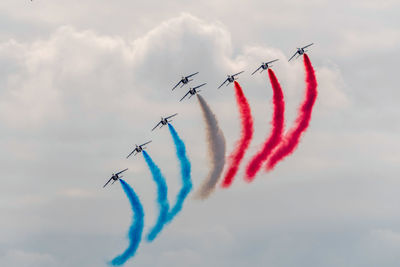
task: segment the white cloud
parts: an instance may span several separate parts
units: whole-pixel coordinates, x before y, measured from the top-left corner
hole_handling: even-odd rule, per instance
[[[318,81],[318,88],[319,93],[317,105],[324,110],[328,109],[329,111],[337,109],[341,109],[348,108],[351,102],[350,101],[344,90],[345,86],[346,86],[339,69],[338,68],[318,67],[316,74]]]
[[[396,28],[387,28],[383,29],[376,27],[370,27],[367,29],[350,28],[345,30],[342,37],[343,40],[339,50],[342,54],[346,56],[350,56],[354,54],[363,54],[367,55],[373,52],[376,52],[390,50],[388,51],[396,50],[400,43],[400,31]]]
[[[169,88],[181,74],[198,70],[202,72],[198,78],[208,81],[210,91],[227,74],[243,69],[250,71],[262,61],[272,58],[278,58],[282,60],[276,64],[283,83],[288,85],[284,89],[290,96],[294,86],[303,75],[300,64],[289,65],[284,55],[279,49],[259,46],[245,47],[241,53],[233,57],[233,46],[229,32],[219,23],[208,23],[186,13],[178,17],[164,22],[141,38],[131,41],[116,37],[98,35],[90,31],[77,31],[70,27],[62,27],[46,40],[36,41],[31,44],[20,44],[14,41],[1,45],[1,59],[6,58],[20,70],[2,78],[8,81],[1,97],[0,108],[3,121],[16,127],[20,126],[37,127],[39,123],[70,119],[70,115],[81,112],[93,112],[97,110],[120,112],[129,110],[128,105],[134,106],[134,111],[145,109],[161,109],[147,100],[153,99],[162,100],[166,104],[171,103]],[[323,67],[320,72],[320,83],[342,103],[346,101],[345,95],[336,85],[341,82],[340,72]]]

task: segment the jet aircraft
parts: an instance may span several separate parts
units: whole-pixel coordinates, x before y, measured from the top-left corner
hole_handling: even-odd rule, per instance
[[[107,186],[111,180],[113,180],[112,184],[116,181],[123,177],[123,176],[119,174],[121,174],[127,170],[129,169],[127,168],[119,172],[114,174],[114,172],[111,177],[103,187],[103,188]]]
[[[139,153],[141,153],[146,147],[144,146],[148,144],[153,141],[148,141],[150,142],[147,142],[143,144],[138,146],[137,144],[136,147],[134,149],[127,157],[128,158],[133,154],[134,156],[138,154]]]
[[[200,72],[195,72],[197,73],[194,73],[190,75],[186,76],[182,76],[181,80],[174,86],[172,90],[173,90],[181,84],[183,85],[179,86],[182,88],[183,86],[193,80],[194,79],[188,79],[191,77],[199,73]]]
[[[227,75],[227,79],[218,87],[218,89],[223,86],[227,81],[228,83],[227,82],[226,86],[235,81],[237,78],[236,76],[244,72],[245,71],[240,71],[242,72],[239,72],[235,74],[231,75]]]
[[[161,128],[166,125],[171,121],[173,120],[168,120],[171,118],[177,115],[179,113],[176,113],[174,114],[164,118],[162,116],[161,119],[158,123],[151,131],[155,130],[161,123],[160,129]]]
[[[288,61],[292,60],[297,54],[296,60],[299,56],[300,56],[304,54],[304,53],[308,51],[304,49],[307,48],[312,45],[314,44],[312,43],[310,44],[305,46],[301,48],[297,48],[297,51],[295,53]]]
[[[263,69],[260,72],[260,73],[269,68],[273,66],[269,64],[271,64],[272,63],[279,60],[280,59],[275,59],[277,60],[273,60],[265,63],[263,62],[259,68],[254,71],[251,75],[255,74],[258,70]]]
[[[207,83],[204,83],[200,85],[189,89],[189,91],[179,100],[181,101],[188,95],[190,94],[189,99],[194,95],[201,91],[202,90],[198,90],[196,89],[203,86]]]

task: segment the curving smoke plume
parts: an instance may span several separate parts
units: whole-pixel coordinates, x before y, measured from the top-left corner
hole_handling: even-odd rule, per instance
[[[251,109],[249,104],[238,82],[235,81],[234,84],[236,99],[239,110],[241,121],[241,137],[236,146],[235,150],[229,155],[230,163],[222,183],[222,187],[227,188],[232,184],[234,176],[235,176],[239,168],[241,162],[247,149],[250,144],[253,134],[254,130],[253,125],[253,119],[251,113]]]
[[[210,161],[211,168],[208,175],[201,185],[196,193],[196,197],[200,199],[206,199],[214,190],[223,170],[225,162],[225,138],[222,131],[219,127],[216,117],[202,96],[197,94],[198,99],[206,126],[206,135],[208,146],[208,150]]]
[[[150,231],[148,235],[147,234],[147,239],[149,242],[153,241],[162,230],[167,220],[168,213],[169,209],[169,205],[167,195],[168,190],[166,182],[159,168],[150,157],[147,152],[143,150],[143,154],[146,162],[151,172],[153,179],[157,186],[157,194],[158,192],[157,200],[159,207],[159,215],[156,223]]]
[[[285,110],[284,96],[279,82],[274,73],[271,69],[268,69],[268,73],[270,81],[273,91],[273,117],[271,125],[272,125],[271,133],[270,134],[264,143],[260,151],[252,158],[247,167],[245,177],[246,181],[251,182],[255,177],[255,176],[260,169],[262,165],[268,158],[268,157],[272,152],[275,147],[279,144],[282,139],[284,127],[284,108]]]
[[[188,156],[187,158],[186,148],[184,143],[172,125],[168,123],[169,130],[174,142],[176,149],[176,154],[178,159],[179,159],[181,171],[182,186],[180,191],[179,191],[177,196],[175,205],[173,205],[169,212],[167,216],[167,222],[172,221],[175,216],[181,211],[184,202],[186,198],[190,192],[192,188],[191,175],[191,166]]]
[[[144,224],[144,213],[143,208],[138,197],[134,191],[124,180],[121,179],[119,180],[124,191],[129,200],[132,209],[133,215],[132,223],[129,229],[128,236],[130,242],[128,248],[121,254],[113,259],[110,263],[111,265],[118,266],[122,265],[130,258],[134,256],[137,249],[141,241]]]
[[[268,161],[266,166],[267,170],[272,170],[276,165],[276,164],[294,151],[298,145],[302,134],[306,131],[309,125],[311,118],[313,107],[317,97],[317,82],[314,70],[307,54],[304,54],[304,65],[306,73],[306,93],[305,98],[298,111],[298,115],[295,124],[288,132],[285,136],[283,140],[276,149],[273,153]]]

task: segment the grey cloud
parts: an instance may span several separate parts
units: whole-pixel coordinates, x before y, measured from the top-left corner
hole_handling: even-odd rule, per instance
[[[395,46],[398,37],[386,40],[391,44],[372,48],[368,43],[340,38],[374,25],[386,39],[387,32],[395,32],[399,25],[390,7],[373,16],[374,9],[349,6],[347,11],[340,2],[314,1],[304,5],[292,1],[247,3],[207,2],[182,6],[182,2],[169,2],[169,7],[151,10],[150,3],[122,2],[35,1],[31,3],[7,1],[0,2],[0,12],[11,26],[0,29],[0,140],[3,181],[0,190],[0,208],[3,213],[0,230],[0,265],[11,266],[101,266],[125,245],[124,235],[130,221],[129,206],[118,185],[104,191],[100,189],[109,174],[119,168],[128,167],[127,180],[140,195],[146,210],[147,225],[155,218],[153,186],[140,157],[126,162],[123,158],[135,142],[149,138],[155,139],[149,149],[166,175],[172,196],[178,188],[179,172],[175,163],[168,164],[173,153],[169,136],[164,132],[150,133],[154,120],[173,111],[180,114],[174,124],[188,145],[188,152],[193,162],[193,180],[196,188],[207,173],[201,115],[193,100],[178,105],[177,101],[184,93],[184,89],[171,93],[170,89],[182,73],[199,70],[198,81],[209,82],[203,92],[215,109],[229,147],[237,138],[237,114],[231,87],[216,92],[215,88],[229,72],[244,69],[246,75],[262,61],[272,57],[281,59],[274,69],[286,93],[289,122],[293,118],[304,90],[302,62],[286,63],[285,59],[295,46],[311,39],[317,43],[310,54],[317,71],[320,92],[311,126],[298,150],[271,174],[261,176],[251,185],[244,184],[240,174],[231,190],[218,192],[205,203],[188,202],[182,214],[153,245],[142,245],[132,264],[143,266],[187,266],[186,261],[196,266],[300,266],[364,266],[373,265],[396,266],[398,197],[398,115]],[[239,80],[251,104],[255,120],[254,144],[261,143],[269,129],[271,91],[265,76],[251,77],[244,75]],[[354,35],[376,42],[369,33]],[[349,44],[354,54],[340,52]]]

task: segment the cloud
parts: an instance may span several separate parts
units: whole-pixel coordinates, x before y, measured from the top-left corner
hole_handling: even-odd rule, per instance
[[[127,104],[135,107],[135,111],[149,107],[157,109],[153,104],[145,101],[151,99],[161,102],[170,96],[169,88],[179,76],[200,69],[202,81],[206,76],[211,78],[211,87],[222,79],[225,74],[244,68],[254,68],[259,62],[273,57],[281,59],[280,65],[286,79],[293,80],[291,73],[300,73],[293,76],[302,75],[297,64],[293,67],[286,62],[286,58],[279,49],[259,46],[245,47],[241,53],[233,57],[233,45],[230,34],[219,22],[206,22],[186,13],[162,23],[142,37],[132,41],[116,36],[99,35],[91,31],[78,31],[71,27],[65,26],[60,28],[47,39],[24,44],[13,41],[0,44],[0,62],[13,69],[2,75],[2,80],[7,81],[1,97],[0,108],[2,121],[15,127],[40,127],[39,125],[59,120],[65,120],[79,112],[79,117],[87,117],[96,110],[120,112],[127,111]],[[321,79],[330,89],[341,90],[334,87],[337,82],[330,77],[340,78],[340,74],[325,67]],[[342,102],[345,96],[341,93]]]
[[[330,67],[322,66],[317,68],[319,69],[316,72],[316,76],[318,80],[319,93],[317,105],[325,111],[330,111],[339,109],[343,109],[347,108],[351,106],[351,102],[349,98],[346,94],[344,90],[346,85],[343,79],[339,67]]]
[[[0,257],[0,263],[2,266],[25,267],[27,266],[32,267],[39,267],[54,266],[58,264],[51,255],[44,253],[40,253],[28,252],[20,250],[10,250],[2,257]]]
[[[396,50],[400,43],[400,31],[396,28],[390,28],[388,27],[384,29],[375,26],[367,29],[369,30],[357,28],[351,28],[344,31],[342,37],[343,41],[341,46],[339,48],[339,52],[346,56],[366,54],[373,52],[388,51],[392,51]]]
[[[210,103],[218,116],[229,143],[236,141],[237,113],[231,86],[217,92],[216,88],[228,73],[246,70],[239,80],[254,111],[258,138],[253,143],[260,143],[267,132],[271,91],[264,76],[248,76],[263,61],[276,58],[281,59],[275,65],[276,73],[285,91],[289,109],[295,113],[304,89],[304,73],[301,60],[288,64],[285,54],[278,48],[260,44],[237,46],[233,35],[222,22],[200,19],[185,12],[160,24],[139,38],[132,39],[122,36],[101,34],[93,30],[83,30],[70,26],[62,26],[47,36],[33,41],[9,40],[0,43],[0,64],[5,67],[0,70],[0,125],[3,136],[1,143],[4,166],[3,172],[11,176],[5,182],[1,196],[8,203],[18,199],[28,191],[34,191],[39,200],[29,205],[21,205],[10,211],[3,233],[11,233],[17,245],[29,251],[37,247],[49,250],[50,257],[56,260],[66,259],[62,266],[75,266],[78,260],[86,260],[87,266],[99,266],[100,255],[113,256],[112,252],[120,243],[114,236],[122,236],[129,220],[122,194],[116,186],[104,191],[99,190],[113,170],[129,165],[127,180],[134,186],[144,203],[148,226],[154,216],[152,185],[141,158],[125,161],[124,157],[135,142],[146,141],[155,120],[170,112],[179,112],[179,117],[174,122],[188,145],[188,155],[197,163],[193,165],[194,185],[198,185],[207,172],[204,139],[197,125],[202,125],[200,112],[194,102],[177,103],[187,88],[170,92],[179,76],[200,70],[195,82],[207,81],[202,94]],[[274,223],[288,218],[296,223],[295,216],[279,217],[280,211],[274,211],[274,205],[264,203],[255,210],[245,209],[250,202],[236,203],[232,222],[236,223],[237,213],[246,212],[248,216],[232,229],[222,227],[212,228],[211,225],[225,225],[226,217],[219,214],[215,209],[229,206],[238,199],[245,200],[254,193],[239,190],[241,195],[226,202],[216,194],[211,210],[215,215],[190,213],[188,217],[183,214],[176,222],[191,223],[193,231],[199,231],[187,243],[195,247],[191,250],[181,247],[174,251],[167,245],[165,250],[156,246],[146,249],[165,252],[165,258],[169,261],[179,253],[193,263],[200,257],[206,255],[205,264],[212,260],[213,252],[204,252],[206,245],[225,247],[221,267],[233,262],[226,256],[237,242],[237,237],[254,229],[242,229],[254,215],[261,225],[275,212]],[[317,64],[321,95],[321,106],[326,107],[326,112],[333,113],[349,105],[341,72],[338,68]],[[168,163],[172,154],[170,137],[162,132],[157,132],[150,136],[154,141],[149,149],[164,169],[169,185],[174,185],[174,177],[179,177],[174,165]],[[255,199],[275,203],[280,194],[258,192]],[[165,234],[173,240],[178,230],[171,224]],[[218,222],[212,221],[200,228],[201,218],[218,218]],[[243,238],[239,246],[250,247],[253,240]],[[56,244],[54,236],[60,239],[68,237],[70,242]],[[321,166],[328,166],[326,157],[320,157]],[[36,262],[52,262],[45,255]],[[281,207],[289,212],[293,203]],[[309,169],[305,166],[299,171],[304,174]],[[7,259],[15,257],[14,251]],[[4,246],[11,246],[6,239]],[[180,246],[179,239],[174,245]],[[171,186],[172,193],[177,189]]]
[[[59,192],[58,195],[67,197],[68,198],[75,198],[79,199],[86,198],[93,198],[95,194],[93,192],[86,190],[85,190],[78,188],[68,188],[70,189],[66,189]]]
[[[390,229],[373,229],[375,230],[371,230],[370,234],[371,238],[375,239],[376,241],[380,240],[379,241],[391,244],[397,247],[400,247],[400,232],[396,232]]]

